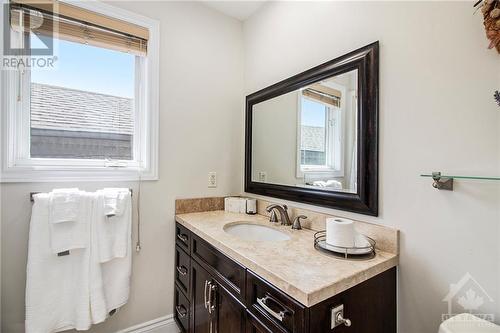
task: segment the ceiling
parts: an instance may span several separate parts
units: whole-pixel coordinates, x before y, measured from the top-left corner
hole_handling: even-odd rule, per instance
[[[216,10],[224,14],[239,20],[243,21],[247,19],[255,12],[261,7],[265,4],[265,0],[255,1],[240,1],[235,0],[231,1],[202,1],[203,4]]]

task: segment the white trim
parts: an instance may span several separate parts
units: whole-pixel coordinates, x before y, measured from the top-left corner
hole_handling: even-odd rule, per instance
[[[161,329],[160,333],[178,333],[179,330],[173,318],[173,315],[169,315],[151,320],[116,332],[114,333],[143,333]]]
[[[4,70],[0,73],[1,98],[0,103],[2,110],[0,117],[0,137],[2,142],[1,151],[0,182],[87,181],[111,181],[158,180],[159,100],[159,51],[160,29],[159,22],[147,17],[97,1],[78,1],[62,0],[76,6],[145,27],[149,29],[148,52],[147,58],[141,61],[141,65],[146,69],[136,85],[141,85],[145,87],[137,97],[137,103],[142,103],[147,111],[136,126],[142,128],[135,134],[141,148],[134,150],[135,162],[123,161],[124,167],[108,167],[103,161],[81,160],[75,161],[59,159],[28,159],[25,146],[29,147],[29,143],[24,142],[28,136],[21,133],[15,133],[23,130],[27,126],[18,126],[20,122],[25,122],[22,116],[23,112],[13,112],[18,108],[12,97],[17,89],[12,78],[16,72]],[[141,130],[147,130],[146,136]],[[145,90],[146,95],[142,94]]]
[[[338,178],[340,177],[344,177],[344,159],[345,155],[344,151],[345,135],[345,119],[346,97],[341,98],[340,112],[337,110],[333,110],[331,106],[324,104],[328,111],[326,122],[327,130],[327,138],[328,144],[326,144],[326,157],[327,165],[321,166],[311,166],[305,169],[310,176],[319,178],[330,177]],[[302,99],[307,97],[303,96],[302,91],[299,89],[297,97],[297,137],[296,160],[296,176],[299,180],[304,178],[304,169],[301,163],[301,127]],[[341,130],[341,133],[335,137],[332,134],[331,124],[330,122],[333,117],[332,112],[340,113],[340,117],[335,118],[338,123],[337,128]],[[341,91],[341,96],[346,96],[346,90],[344,86],[329,81],[328,85],[334,85],[337,90]],[[331,150],[340,151],[339,158],[334,160],[331,155]],[[339,139],[336,143],[335,139]]]

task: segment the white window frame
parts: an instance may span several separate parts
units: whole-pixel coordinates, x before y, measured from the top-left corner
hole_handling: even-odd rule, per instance
[[[340,108],[337,108],[309,98],[303,95],[301,90],[298,92],[297,111],[297,139],[296,178],[303,179],[305,174],[309,175],[313,178],[321,178],[328,177],[337,178],[344,177],[344,155],[345,129],[343,125],[345,123],[346,93],[346,88],[342,85],[331,82],[328,84],[341,92]],[[301,165],[301,129],[302,99],[308,99],[318,103],[324,104],[328,111],[326,122],[328,125],[326,128],[327,135],[326,144],[326,165],[322,166],[314,165]],[[332,146],[334,151],[341,153],[331,156]]]
[[[30,96],[30,84],[26,84],[29,78],[22,80],[25,84],[19,84],[19,76],[16,71],[6,70],[0,71],[0,85],[1,97],[0,104],[2,108],[0,117],[1,159],[0,182],[74,181],[107,181],[158,180],[159,92],[159,43],[160,33],[159,22],[150,18],[107,4],[96,1],[70,3],[76,6],[144,27],[149,30],[148,49],[147,57],[141,58],[136,58],[135,102],[136,118],[134,129],[134,149],[134,161],[113,161],[82,159],[57,159],[29,158],[30,136],[30,118],[29,102],[27,98],[21,98],[22,102],[17,102],[16,98],[20,85],[22,96]],[[4,6],[1,6],[0,13],[2,18]]]

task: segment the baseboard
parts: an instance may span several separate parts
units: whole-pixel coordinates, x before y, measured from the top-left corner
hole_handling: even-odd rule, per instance
[[[128,328],[115,333],[144,333],[154,331],[154,333],[160,332],[163,333],[178,333],[179,330],[173,318],[173,315],[169,315],[151,320]]]

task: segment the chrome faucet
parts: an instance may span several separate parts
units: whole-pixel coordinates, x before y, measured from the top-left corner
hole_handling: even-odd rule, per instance
[[[272,205],[270,205],[266,207],[266,211],[271,214],[270,217],[270,222],[277,222],[276,213],[273,211],[275,210],[279,212],[281,220],[281,224],[287,226],[288,226],[292,225],[287,209],[288,209],[286,205],[270,204]]]

